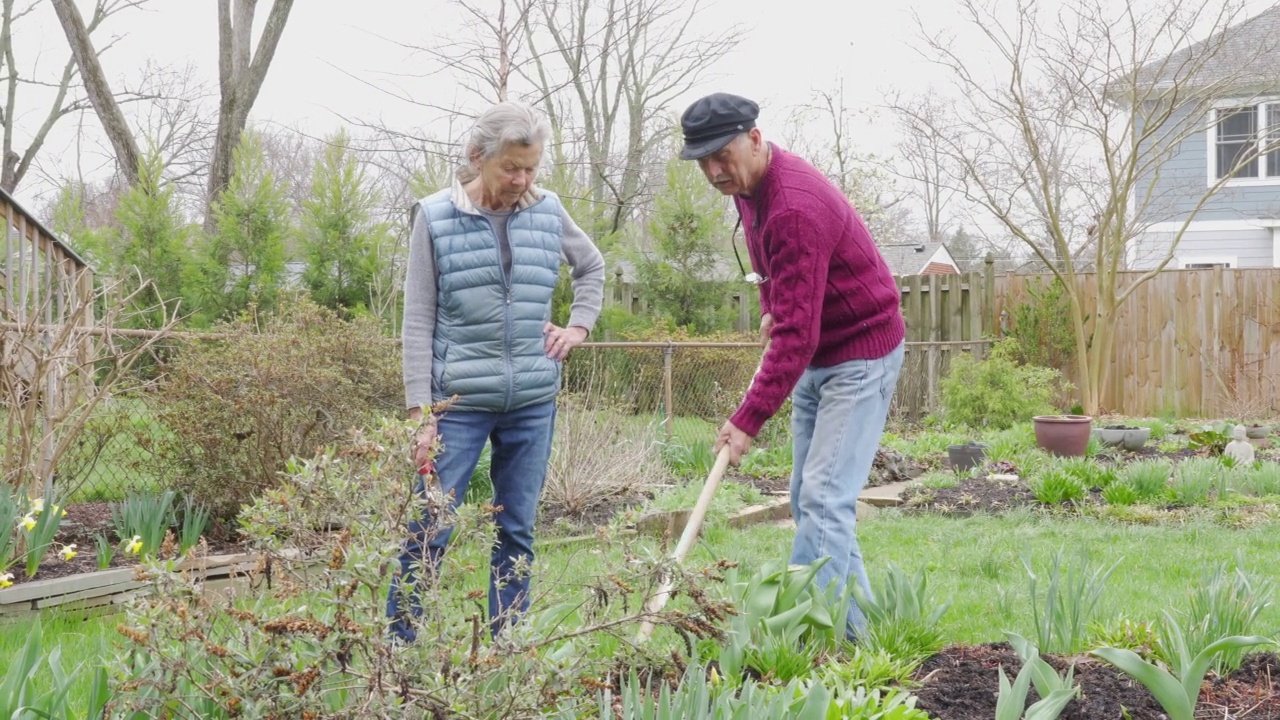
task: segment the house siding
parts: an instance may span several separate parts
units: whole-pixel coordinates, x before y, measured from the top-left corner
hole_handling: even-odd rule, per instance
[[[1155,178],[1153,195],[1147,209],[1148,223],[1182,221],[1192,214],[1208,189],[1208,135],[1204,127],[1186,132],[1175,154],[1163,163],[1159,177]],[[1217,221],[1280,217],[1280,184],[1268,186],[1225,186],[1206,201],[1195,216],[1195,221]],[[1174,114],[1169,123],[1182,127],[1192,120],[1191,113],[1201,114],[1201,109],[1186,108]],[[1152,186],[1152,179],[1149,174],[1139,186],[1139,190]],[[1204,125],[1209,121],[1206,117],[1197,124]]]
[[[1194,225],[1184,233],[1174,255],[1174,260],[1166,267],[1170,269],[1182,268],[1182,260],[1201,261],[1225,258],[1235,258],[1234,267],[1242,268],[1273,267],[1273,237],[1271,228],[1263,228],[1236,230],[1195,230]],[[1167,232],[1152,232],[1135,239],[1131,246],[1130,268],[1140,270],[1153,268],[1165,256],[1166,250],[1175,233]]]

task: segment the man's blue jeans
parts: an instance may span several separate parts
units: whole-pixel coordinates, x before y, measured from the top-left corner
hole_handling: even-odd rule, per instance
[[[793,470],[790,487],[792,512],[797,526],[791,560],[792,564],[809,564],[825,556],[830,558],[814,578],[819,588],[826,588],[833,579],[842,591],[849,580],[857,581],[870,596],[870,587],[856,535],[856,502],[868,479],[904,358],[903,344],[884,357],[872,360],[856,360],[825,368],[809,367],[803,374],[792,396]],[[847,635],[856,636],[865,631],[867,620],[855,602],[850,603]]]
[[[503,413],[479,412],[448,412],[440,418],[438,428],[442,449],[434,464],[442,492],[450,498],[454,509],[462,500],[486,441],[491,441],[491,475],[494,491],[494,505],[501,508],[494,516],[499,531],[492,552],[488,605],[491,635],[528,609],[530,577],[516,568],[522,558],[529,567],[533,561],[533,530],[550,454],[557,406],[554,400]],[[416,632],[402,605],[408,604],[408,614],[416,618],[422,615],[418,582],[433,582],[452,531],[424,513],[423,519],[409,522],[409,537],[400,556],[400,575],[392,581],[387,606],[391,634],[409,643],[416,639]],[[419,475],[415,492],[423,497],[427,476]],[[420,580],[416,576],[419,568],[429,576]]]

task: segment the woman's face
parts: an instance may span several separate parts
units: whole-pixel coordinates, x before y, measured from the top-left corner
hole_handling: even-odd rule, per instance
[[[482,203],[492,209],[506,209],[514,207],[521,196],[532,187],[543,149],[542,144],[525,145],[512,143],[505,146],[497,155],[479,163],[478,169],[482,185]]]

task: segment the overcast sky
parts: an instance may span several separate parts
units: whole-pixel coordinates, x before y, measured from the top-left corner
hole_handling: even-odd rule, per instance
[[[672,105],[678,110],[704,92],[726,90],[757,98],[763,106],[761,122],[767,134],[784,120],[791,108],[812,98],[814,90],[832,89],[842,77],[847,106],[874,108],[892,91],[922,92],[946,79],[911,47],[918,37],[913,12],[918,12],[932,28],[955,25],[956,0],[711,0],[699,20],[702,32],[737,22],[743,29],[742,43],[713,67],[715,74]],[[425,44],[458,26],[456,12],[446,0],[297,0],[250,121],[277,122],[321,135],[340,127],[340,117],[381,118],[391,126],[410,128],[429,120],[423,110],[392,99],[378,89],[397,85],[416,98],[450,106],[464,99],[449,76],[395,79],[394,75],[429,69],[426,61],[400,44]],[[152,0],[146,10],[122,12],[103,30],[120,38],[103,59],[107,76],[115,83],[134,76],[148,60],[175,67],[193,62],[211,89],[216,89],[217,51],[214,0]],[[48,2],[38,0],[34,14],[21,20],[13,36],[24,73],[50,79],[67,59],[66,42]],[[66,121],[44,151],[44,167],[70,173],[75,166],[74,122]],[[863,151],[890,152],[893,136],[888,122],[871,117],[861,124],[856,142]],[[33,130],[48,110],[35,91],[24,88],[19,99],[19,127]],[[981,58],[983,43],[969,31],[956,39]],[[21,199],[44,189],[34,176],[18,189]],[[1267,7],[1274,0],[1249,0],[1251,13]],[[257,23],[260,29],[271,0],[261,0]],[[20,134],[18,147],[25,147],[26,134]],[[83,169],[90,172],[92,161],[84,159]],[[90,113],[84,124],[97,124]]]

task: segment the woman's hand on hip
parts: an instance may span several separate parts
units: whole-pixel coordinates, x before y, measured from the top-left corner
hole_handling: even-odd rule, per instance
[[[549,322],[544,326],[545,344],[544,348],[548,358],[558,361],[563,361],[568,355],[571,350],[584,342],[587,336],[587,329],[576,326],[561,328]]]

